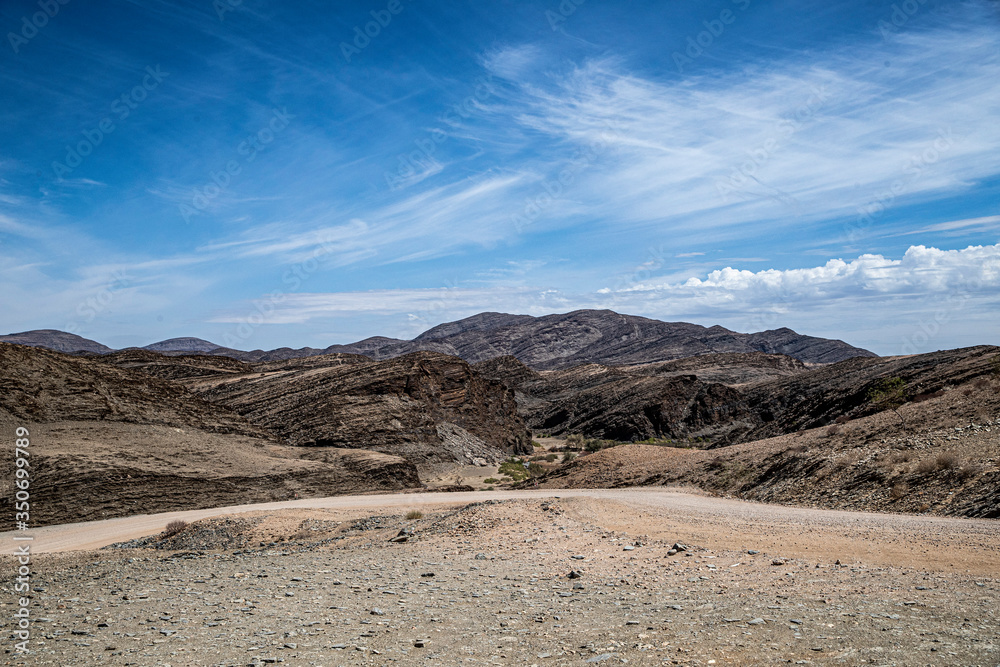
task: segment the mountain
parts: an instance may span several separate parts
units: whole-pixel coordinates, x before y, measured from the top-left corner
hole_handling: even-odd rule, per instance
[[[163,353],[168,352],[203,353],[208,352],[221,348],[216,344],[199,338],[189,337],[179,337],[165,340],[145,346],[142,349]]]
[[[591,363],[620,366],[666,361],[714,353],[744,353],[761,352],[786,355],[807,363],[832,363],[855,357],[877,357],[874,353],[840,341],[801,335],[787,328],[750,334],[737,333],[719,326],[708,327],[680,322],[667,322],[603,310],[580,310],[567,313],[537,317],[496,313],[484,313],[432,328],[411,341],[388,341],[380,345],[370,339],[351,345],[337,346],[337,351],[364,354],[375,359],[383,359],[418,350],[431,350],[460,357],[473,364],[509,354],[535,370],[561,369]]]
[[[42,329],[0,336],[0,342],[45,348],[51,350],[73,354],[86,353],[101,354],[111,352],[112,349],[98,342],[73,334],[57,330]]]
[[[503,356],[512,356],[535,370],[564,369],[583,364],[595,363],[612,366],[628,366],[667,361],[709,354],[759,352],[784,355],[810,364],[829,364],[857,357],[877,357],[872,352],[852,346],[842,341],[802,335],[786,328],[748,334],[734,332],[718,325],[710,327],[681,322],[667,322],[605,310],[580,310],[539,317],[488,312],[433,327],[410,341],[377,336],[346,345],[338,344],[322,349],[308,347],[245,351],[224,348],[199,338],[174,338],[149,345],[142,349],[168,354],[206,354],[226,356],[246,362],[276,361],[337,353],[364,355],[374,360],[384,360],[419,351],[429,351],[460,357],[471,364]],[[71,352],[83,349],[97,353],[111,352],[110,348],[60,331],[30,332],[34,345]],[[73,347],[84,343],[98,347]]]

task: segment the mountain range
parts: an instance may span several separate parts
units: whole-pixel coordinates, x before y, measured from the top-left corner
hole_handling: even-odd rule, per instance
[[[539,317],[488,312],[433,327],[411,340],[375,336],[347,345],[332,345],[326,348],[283,348],[247,351],[226,348],[200,338],[186,337],[174,338],[147,345],[143,349],[170,355],[195,353],[226,356],[246,362],[276,361],[335,353],[360,354],[374,360],[384,360],[419,351],[432,351],[459,357],[470,363],[477,363],[503,356],[512,356],[534,370],[564,369],[587,363],[621,366],[661,362],[714,353],[753,353],[782,354],[809,364],[833,363],[856,357],[876,357],[874,353],[840,341],[798,334],[790,329],[784,328],[749,334],[735,332],[720,326],[707,327],[683,322],[667,322],[605,310],[580,310]],[[54,330],[35,330],[0,337],[0,341],[80,354],[106,354],[114,351],[101,343],[68,333]]]

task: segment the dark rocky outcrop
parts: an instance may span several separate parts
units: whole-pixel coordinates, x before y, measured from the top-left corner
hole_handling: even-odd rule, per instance
[[[431,352],[418,352],[378,363],[350,355],[330,355],[255,365],[253,373],[233,377],[226,375],[190,380],[187,384],[206,399],[233,409],[253,422],[277,434],[292,445],[308,447],[358,447],[402,456],[416,463],[498,461],[512,454],[531,452],[530,436],[518,414],[513,392],[503,384],[479,375],[461,359]]]

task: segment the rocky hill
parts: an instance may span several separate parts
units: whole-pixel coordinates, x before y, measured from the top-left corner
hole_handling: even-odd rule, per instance
[[[217,375],[213,377],[189,377],[184,384],[207,400],[231,408],[253,422],[279,435],[289,444],[305,447],[360,447],[402,456],[418,464],[439,462],[496,463],[513,454],[522,454],[531,451],[530,437],[519,416],[513,394],[504,384],[480,376],[463,360],[431,352],[417,352],[377,363],[359,355],[338,354],[255,364],[251,373]]]
[[[84,353],[101,354],[111,352],[112,349],[100,343],[74,334],[52,329],[44,329],[11,334],[0,336],[0,342],[43,348],[61,352],[80,354]]]
[[[177,383],[138,370],[116,367],[103,357],[83,358],[31,347],[0,343],[0,430],[11,435],[19,425],[30,430],[31,483],[33,525],[113,517],[173,509],[205,507],[342,493],[419,487],[420,483],[415,466],[402,458],[359,449],[324,448],[322,457],[284,443],[278,435],[252,423],[228,408],[208,402]],[[13,512],[13,456],[0,463],[0,511]],[[127,351],[120,358],[143,356],[164,358],[148,351]],[[230,366],[240,362],[207,357],[212,363]]]
[[[882,511],[1000,518],[1000,373],[997,369],[1000,347],[980,347],[889,359],[867,369],[860,361],[846,362],[773,384],[765,383],[749,391],[748,402],[752,410],[774,408],[773,420],[746,434],[744,443],[707,449],[670,446],[620,445],[589,453],[555,468],[540,480],[541,486],[551,488],[580,488],[683,484],[697,487],[713,493],[760,501],[863,511]],[[855,403],[879,376],[907,377],[908,392],[897,413]]]

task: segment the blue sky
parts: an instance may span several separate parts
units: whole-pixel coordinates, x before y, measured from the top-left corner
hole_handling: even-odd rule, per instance
[[[764,2],[757,0],[702,2],[435,2],[424,0],[277,3],[260,0],[85,2],[12,0],[0,6],[0,115],[0,303],[3,333],[44,327],[69,330],[119,348],[186,334],[245,349],[346,343],[374,334],[409,338],[434,325],[487,310],[539,315],[589,307],[750,331],[788,326],[802,333],[843,339],[885,355],[1000,342],[1000,3],[994,2]]]

